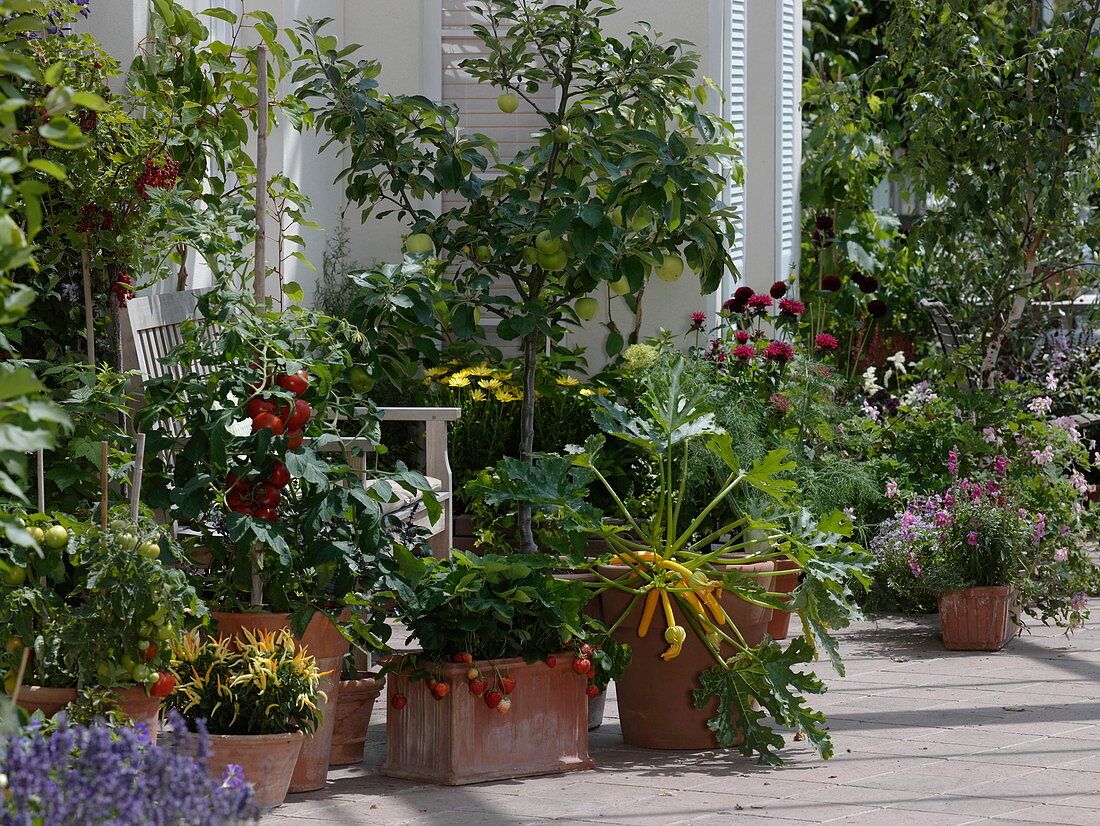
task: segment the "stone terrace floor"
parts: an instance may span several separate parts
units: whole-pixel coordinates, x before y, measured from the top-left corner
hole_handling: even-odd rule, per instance
[[[591,734],[591,751],[599,766],[593,771],[445,788],[379,776],[385,748],[385,724],[373,724],[363,765],[331,771],[325,791],[290,796],[285,805],[263,819],[262,826],[435,824],[446,826],[575,823],[631,826],[685,824],[767,824],[843,823],[892,826],[985,823],[1100,824],[1100,620],[1067,639],[1055,630],[1038,626],[994,655],[944,651],[934,618],[891,617],[860,623],[841,634],[848,677],[828,677],[829,692],[813,704],[827,713],[836,748],[835,758],[822,762],[804,743],[792,742],[785,751],[786,768],[762,768],[736,753],[651,751],[624,746],[611,701],[604,726]],[[384,718],[381,699],[374,714]]]

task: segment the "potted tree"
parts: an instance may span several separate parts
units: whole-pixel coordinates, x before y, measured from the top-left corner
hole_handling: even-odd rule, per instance
[[[598,694],[601,676],[592,663],[598,658],[612,677],[628,656],[612,639],[602,638],[599,623],[581,614],[589,595],[582,584],[550,577],[558,560],[538,555],[481,557],[458,550],[447,560],[420,560],[397,547],[397,566],[389,578],[399,615],[423,650],[411,655],[391,657],[387,664],[387,720],[388,754],[381,773],[391,776],[454,785],[530,775],[570,771],[593,767],[587,744],[588,698]]]
[[[167,667],[167,647],[187,623],[200,622],[207,612],[183,573],[160,560],[179,561],[179,549],[151,519],[142,517],[135,523],[123,517],[112,519],[106,529],[63,515],[33,514],[22,518],[34,544],[29,547],[0,542],[0,636],[7,642],[0,654],[6,689],[20,707],[52,716],[76,698],[80,689],[110,688],[129,717],[155,731],[160,701],[172,691],[175,681]]]
[[[620,641],[631,643],[632,663],[617,682],[619,708],[627,743],[656,748],[706,748],[736,746],[746,755],[757,753],[764,762],[778,762],[783,738],[763,722],[762,706],[778,724],[799,730],[824,757],[833,751],[821,714],[805,706],[804,694],[824,692],[824,684],[798,667],[814,660],[819,647],[828,652],[839,672],[844,673],[830,632],[859,615],[848,586],[849,579],[866,584],[870,557],[847,540],[852,520],[840,511],[817,521],[797,506],[795,484],[783,475],[794,467],[779,450],[743,468],[730,435],[715,425],[702,390],[682,383],[683,361],[653,364],[634,412],[602,399],[595,418],[607,435],[634,443],[650,459],[657,481],[653,499],[629,507],[608,483],[601,469],[604,437],[594,437],[578,452],[540,459],[533,471],[518,462],[509,462],[493,495],[500,500],[527,498],[541,509],[556,506],[561,523],[603,538],[614,551],[591,566],[600,581],[590,587],[603,595],[603,615]],[[693,445],[720,457],[729,471],[724,483],[698,511],[685,509],[684,464]],[[791,511],[782,522],[757,522],[747,516],[704,528],[708,516],[744,485],[751,486]],[[765,635],[773,608],[788,607],[801,615],[805,631],[784,649]],[[791,604],[771,588],[777,558],[794,560],[804,580]],[[608,489],[623,525],[614,524],[584,500],[592,482]],[[746,529],[767,531],[767,544],[746,534]]]
[[[582,0],[567,4],[513,0],[482,5],[484,24],[473,26],[485,55],[464,60],[461,67],[480,82],[501,92],[498,105],[508,113],[523,104],[541,123],[531,146],[508,158],[486,136],[460,129],[457,111],[415,95],[387,95],[377,91],[378,62],[354,58],[355,47],[339,49],[322,32],[326,19],[299,25],[302,48],[298,95],[312,106],[316,125],[345,147],[349,167],[340,174],[349,202],[381,217],[393,214],[408,225],[407,252],[440,259],[453,275],[446,322],[457,338],[477,336],[481,307],[501,317],[496,334],[522,344],[523,360],[519,440],[513,454],[528,462],[534,449],[538,354],[563,337],[567,323],[595,318],[600,306],[591,294],[611,288],[637,314],[651,273],[668,282],[679,279],[686,264],[699,275],[704,292],[714,291],[733,264],[728,253],[736,214],[721,202],[737,157],[732,127],[699,102],[707,100],[707,86],[694,86],[700,59],[682,40],[665,40],[643,23],[622,40],[603,31],[604,19],[618,9],[610,0]],[[517,523],[521,550],[533,552],[532,513],[521,503]],[[622,350],[627,337],[609,319],[606,349],[613,356]],[[444,193],[464,200],[442,213],[429,205]]]
[[[183,328],[183,341],[170,358],[175,373],[146,382],[146,403],[139,417],[150,433],[150,447],[172,460],[161,464],[148,498],[189,529],[201,568],[196,580],[221,634],[238,635],[244,630],[292,628],[301,645],[317,658],[325,675],[322,721],[303,748],[291,791],[321,789],[326,779],[334,718],[324,705],[338,698],[340,663],[349,648],[346,634],[369,645],[382,645],[390,632],[380,610],[345,611],[350,602],[369,607],[377,573],[376,557],[389,543],[381,504],[397,498],[392,483],[423,493],[430,518],[437,519],[441,511],[426,478],[399,465],[395,472],[371,471],[371,483],[364,483],[367,452],[378,442],[379,418],[351,379],[363,338],[345,323],[296,305],[283,313],[268,312],[247,294],[219,289],[199,297],[200,320]]]
[[[954,476],[951,486],[941,493],[907,499],[899,512],[884,523],[871,545],[888,584],[902,597],[920,603],[934,597],[939,609],[943,642],[947,649],[997,651],[1018,634],[1024,610],[1045,622],[1054,621],[1070,630],[1081,625],[1088,615],[1085,582],[1070,560],[1065,538],[1047,527],[1045,514],[1027,511],[1009,487],[1002,489],[1007,461],[1000,457],[994,465],[992,478],[982,479]],[[957,467],[957,459],[948,464]]]
[[[320,688],[322,675],[315,658],[303,652],[289,628],[276,632],[253,632],[245,629],[240,638],[211,639],[194,632],[183,637],[174,650],[172,665],[180,679],[179,689],[169,702],[192,728],[201,720],[210,737],[209,771],[216,777],[222,777],[230,765],[240,766],[245,780],[253,785],[256,803],[264,808],[282,804],[291,782],[291,777],[306,735],[314,731],[321,721],[320,705],[324,698]]]

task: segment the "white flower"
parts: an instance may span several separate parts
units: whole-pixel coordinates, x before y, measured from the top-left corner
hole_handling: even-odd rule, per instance
[[[1032,461],[1034,465],[1043,466],[1049,464],[1053,461],[1053,447],[1049,444],[1042,450],[1031,450]]]
[[[863,413],[873,421],[878,421],[880,413],[875,407],[864,401],[862,407]]]
[[[894,371],[899,375],[906,373],[906,361],[904,351],[898,351],[886,360],[894,365]]]
[[[1063,547],[1056,549],[1054,556],[1054,560],[1059,562],[1068,560],[1068,548]]]
[[[1059,384],[1058,380],[1053,371],[1049,371],[1046,375],[1045,382],[1046,389],[1050,391],[1057,391]]]
[[[872,394],[878,391],[881,387],[877,382],[876,368],[872,365],[866,369],[863,375],[863,388],[867,393]]]
[[[1087,494],[1089,487],[1088,483],[1084,476],[1080,472],[1075,469],[1071,474],[1069,480],[1070,484],[1082,495]]]
[[[1049,414],[1053,403],[1051,397],[1038,397],[1033,399],[1028,403],[1028,407],[1031,412],[1036,415],[1044,415]]]

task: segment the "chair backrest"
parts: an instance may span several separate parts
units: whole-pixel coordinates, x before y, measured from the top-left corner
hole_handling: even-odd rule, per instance
[[[964,339],[961,329],[948,308],[940,301],[929,299],[921,299],[920,306],[928,314],[944,354],[949,357],[955,356],[964,344]],[[966,389],[976,390],[976,380],[971,370],[967,367],[966,374]]]
[[[171,350],[182,342],[180,328],[183,322],[195,317],[198,297],[207,290],[190,290],[132,298],[128,304],[128,320],[137,361],[136,367],[146,378],[171,375],[175,378],[181,377],[182,372],[178,367],[165,365],[162,360]],[[199,373],[209,372],[209,368],[200,368]]]

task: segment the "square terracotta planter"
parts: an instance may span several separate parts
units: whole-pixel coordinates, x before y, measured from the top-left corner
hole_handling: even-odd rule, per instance
[[[948,650],[981,651],[997,651],[1019,633],[1019,627],[1011,615],[1016,605],[1017,591],[1015,586],[984,586],[951,591],[937,597],[944,645]]]
[[[380,771],[383,775],[448,785],[459,785],[510,778],[591,769],[595,764],[588,754],[588,701],[585,677],[572,671],[573,654],[556,654],[557,665],[552,669],[543,662],[528,664],[520,659],[475,662],[493,689],[497,686],[493,665],[500,676],[516,679],[509,713],[503,714],[487,706],[483,698],[470,693],[467,681],[468,664],[440,664],[430,667],[435,679],[450,686],[449,694],[437,701],[428,690],[426,680],[412,682],[407,675],[392,673],[387,677],[387,726],[388,756]],[[393,698],[400,693],[408,700],[402,709],[393,708]]]

